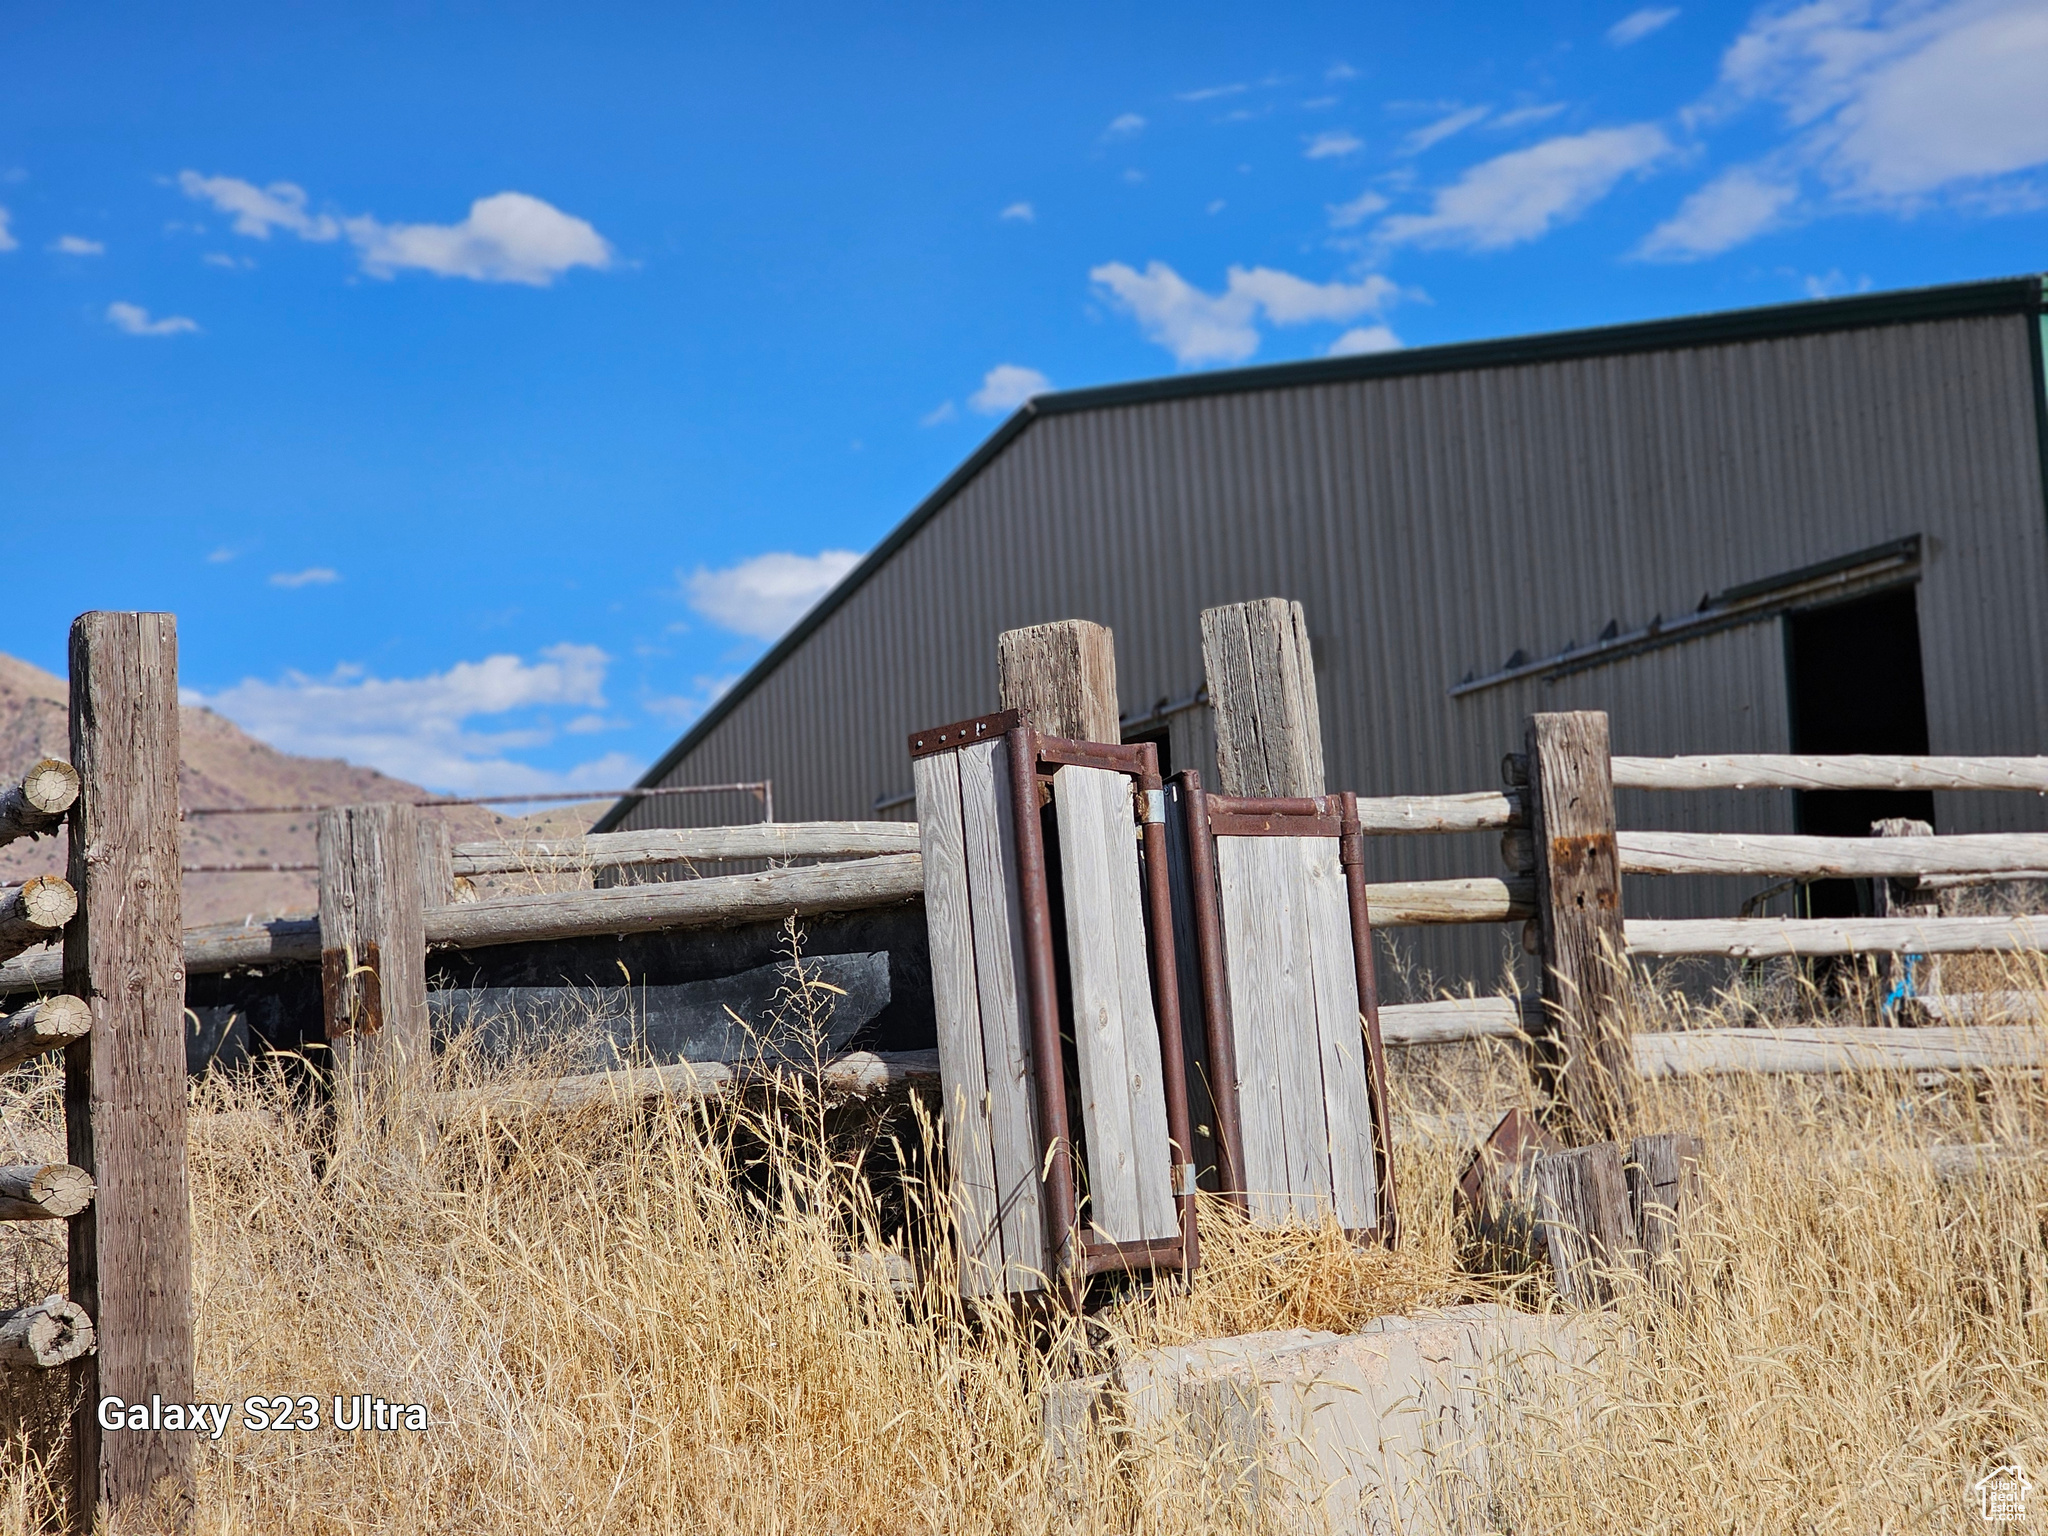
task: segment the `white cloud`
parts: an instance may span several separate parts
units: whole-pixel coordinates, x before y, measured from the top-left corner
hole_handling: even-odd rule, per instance
[[[66,234],[61,236],[48,247],[52,252],[76,256],[95,256],[105,254],[105,245],[101,242],[78,236]]]
[[[1388,206],[1388,199],[1379,193],[1368,190],[1348,202],[1327,206],[1331,227],[1342,229],[1354,227]]]
[[[1616,47],[1624,47],[1639,41],[1664,27],[1680,14],[1678,7],[1647,7],[1632,12],[1610,27],[1606,34],[1607,42]]]
[[[700,675],[694,678],[692,692],[673,695],[654,695],[643,699],[642,706],[645,711],[679,729],[685,728],[698,718],[739,680],[739,673],[720,677]]]
[[[177,179],[186,194],[232,216],[237,233],[266,240],[274,229],[284,229],[307,241],[328,242],[345,235],[357,249],[363,271],[381,278],[407,268],[480,281],[546,286],[573,267],[608,268],[615,258],[611,247],[590,224],[526,193],[507,191],[473,201],[467,217],[456,224],[387,224],[368,214],[345,217],[308,213],[305,190],[285,181],[262,188],[230,176],[204,177],[187,169]]]
[[[1335,357],[1376,353],[1400,349],[1403,344],[1393,331],[1384,324],[1349,329],[1337,338],[1327,350],[1327,355]]]
[[[990,369],[984,377],[981,387],[968,398],[968,405],[979,413],[989,415],[1001,414],[1020,406],[1035,395],[1046,393],[1052,388],[1051,382],[1041,371],[1005,362]]]
[[[1245,92],[1249,87],[1241,82],[1197,89],[1177,94],[1176,99],[1183,102],[1195,103],[1232,96]]]
[[[1134,112],[1127,112],[1112,120],[1105,131],[1108,136],[1126,136],[1136,134],[1147,125],[1147,119]]]
[[[296,572],[276,572],[269,577],[269,584],[286,589],[297,589],[309,586],[334,584],[342,580],[335,569],[324,567],[310,567]]]
[[[1210,294],[1190,284],[1168,265],[1155,260],[1141,273],[1120,262],[1107,263],[1092,270],[1089,277],[1111,300],[1133,314],[1149,339],[1167,348],[1182,365],[1241,361],[1253,355],[1261,339],[1256,323],[1261,313],[1273,325],[1289,325],[1320,321],[1341,323],[1385,307],[1399,294],[1396,284],[1376,273],[1354,284],[1337,281],[1318,284],[1275,269],[1230,267],[1222,294]]]
[[[1328,130],[1314,135],[1308,142],[1303,156],[1310,159],[1339,158],[1350,155],[1363,147],[1363,141],[1347,130]]]
[[[202,259],[205,264],[232,270],[253,269],[256,264],[253,258],[216,252],[204,254]]]
[[[306,241],[329,242],[339,238],[341,223],[332,216],[307,213],[307,193],[290,182],[276,182],[264,189],[237,178],[222,176],[206,177],[188,169],[178,174],[178,184],[188,197],[211,204],[218,211],[233,216],[233,229],[242,235],[268,240],[273,229],[285,229]]]
[[[1648,123],[1554,138],[1492,159],[1468,169],[1458,181],[1437,191],[1430,213],[1389,217],[1378,226],[1381,236],[1390,241],[1491,251],[1532,240],[1577,215],[1605,195],[1623,176],[1650,166],[1671,153],[1672,145],[1661,130]]]
[[[1797,198],[1797,187],[1751,167],[1734,167],[1689,196],[1673,217],[1657,227],[1642,242],[1638,254],[1653,258],[1688,260],[1719,253],[1745,241],[1775,224],[1783,210]]]
[[[1005,207],[999,215],[999,219],[1030,223],[1035,221],[1035,209],[1029,201],[1017,201]]]
[[[346,221],[348,234],[361,250],[364,270],[376,276],[388,276],[396,269],[411,268],[487,282],[510,282],[544,287],[575,266],[607,269],[614,257],[610,246],[587,221],[566,214],[540,199],[514,191],[475,200],[466,219],[455,225],[414,224],[384,225],[366,216]]]
[[[19,243],[10,230],[11,213],[5,208],[0,206],[0,253],[17,249]]]
[[[153,320],[147,310],[131,303],[117,301],[109,304],[105,312],[105,318],[118,329],[130,335],[143,336],[166,336],[189,332],[196,332],[200,329],[196,322],[185,316],[170,316]]]
[[[1500,114],[1494,118],[1489,126],[1495,130],[1506,130],[1550,119],[1566,110],[1566,103],[1548,103],[1528,106],[1511,110]]]
[[[1477,106],[1456,111],[1405,136],[1402,147],[1404,152],[1411,155],[1420,154],[1442,141],[1485,119],[1491,110],[1489,106]]]
[[[227,546],[218,546],[206,556],[207,562],[217,564],[230,562],[236,558],[239,552],[231,547]]]
[[[1227,205],[1226,200],[1218,198],[1210,201],[1205,208],[1206,213],[1213,216],[1224,210]]]
[[[1357,77],[1358,71],[1347,63],[1341,61],[1332,65],[1325,73],[1325,79],[1333,82],[1351,79]]]
[[[847,550],[825,550],[811,557],[785,552],[765,553],[719,571],[699,567],[688,575],[679,574],[687,600],[695,611],[728,631],[761,639],[777,639],[859,564],[861,555]]]
[[[563,772],[545,771],[506,755],[553,741],[555,729],[544,717],[515,722],[495,731],[472,730],[471,720],[562,705],[584,711],[604,709],[603,687],[609,657],[595,646],[564,644],[546,649],[534,664],[513,655],[497,655],[421,677],[381,679],[344,665],[323,678],[292,672],[275,682],[249,679],[215,693],[187,692],[186,701],[211,708],[282,751],[363,763],[435,789],[487,793],[608,788],[630,782],[640,764],[623,753],[613,753]]]
[[[919,426],[928,428],[940,425],[955,419],[957,412],[952,400],[948,399],[919,419]]]
[[[1721,74],[1723,107],[1764,98],[1776,102],[1797,132],[1791,153],[1822,176],[1844,201],[1909,206],[1917,199],[2041,167],[2048,156],[2048,10],[2037,0],[1892,0],[1815,0],[1795,8],[1775,7],[1760,14],[1724,55]]]

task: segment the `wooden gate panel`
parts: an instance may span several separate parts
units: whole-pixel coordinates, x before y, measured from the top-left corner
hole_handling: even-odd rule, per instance
[[[968,886],[983,1055],[990,1085],[987,1105],[1006,1286],[1012,1293],[1043,1289],[1055,1265],[1047,1246],[1042,1197],[1042,1142],[1036,1116],[1024,982],[1023,925],[1008,747],[1004,741],[988,741],[952,754],[960,776]]]
[[[1178,1237],[1181,1224],[1174,1204],[1162,1067],[1149,970],[1130,779],[1119,772],[1068,765],[1053,775],[1089,1186],[1089,1218],[1096,1240],[1135,1242]]]
[[[1336,838],[1289,838],[1264,840],[1294,847],[1302,867],[1305,914],[1309,935],[1329,1165],[1335,1214],[1345,1230],[1356,1231],[1377,1226],[1378,1185],[1364,1040],[1346,886]]]

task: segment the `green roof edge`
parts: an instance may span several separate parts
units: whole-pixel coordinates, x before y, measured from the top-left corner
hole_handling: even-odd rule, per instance
[[[2048,276],[2028,275],[1507,338],[1215,371],[1049,393],[1031,399],[1005,421],[713,705],[635,784],[654,788],[914,535],[1038,418],[1125,406],[1243,392],[1731,344],[1746,341],[1934,320],[2044,311],[2048,306]],[[593,833],[612,829],[638,801],[624,796],[592,826]]]

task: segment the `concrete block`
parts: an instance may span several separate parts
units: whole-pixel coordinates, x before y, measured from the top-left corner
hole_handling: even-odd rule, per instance
[[[1443,1536],[1499,1529],[1496,1479],[1489,1452],[1518,1411],[1567,1411],[1588,1396],[1601,1324],[1581,1317],[1536,1316],[1493,1304],[1381,1319],[1349,1336],[1295,1329],[1154,1351],[1122,1363],[1114,1381],[1114,1410],[1133,1451],[1197,1463],[1214,1497],[1240,1502],[1257,1525],[1278,1530],[1360,1532],[1378,1536]]]

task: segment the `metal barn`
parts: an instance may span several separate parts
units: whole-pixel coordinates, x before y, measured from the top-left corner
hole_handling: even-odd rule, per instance
[[[1039,396],[1017,412],[649,770],[649,786],[771,778],[780,820],[911,816],[909,731],[995,708],[997,633],[1056,618],[1090,618],[1114,628],[1126,739],[1158,739],[1172,767],[1214,770],[1197,620],[1204,606],[1269,595],[1302,601],[1313,637],[1330,785],[1374,795],[1491,789],[1531,710],[1605,708],[1617,753],[1844,751],[2027,754],[2048,751],[2048,427],[2043,391],[2044,281],[2027,277],[1523,338],[1193,375]],[[1945,832],[2048,827],[2048,807],[2013,796],[1809,797],[1760,791],[1620,796],[1623,826],[1708,830],[1858,832],[1877,814],[1921,814]],[[1480,837],[1376,840],[1374,880],[1500,873],[1494,841]],[[1765,882],[1633,880],[1630,915],[1730,915]],[[1413,947],[1437,979],[1497,979],[1509,934],[1459,928]],[[599,830],[725,819],[711,800],[668,796],[615,807]]]

